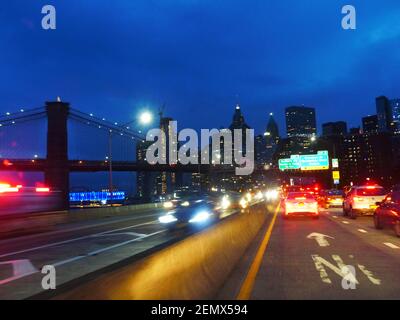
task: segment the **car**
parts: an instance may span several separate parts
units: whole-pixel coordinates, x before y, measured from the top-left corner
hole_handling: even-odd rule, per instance
[[[0,185],[0,215],[9,215],[25,213],[43,212],[56,210],[58,208],[61,198],[61,193],[55,190],[53,190],[47,187],[34,187],[18,185],[13,185],[1,182]]]
[[[355,219],[360,215],[373,215],[377,207],[376,203],[383,201],[387,194],[386,190],[382,186],[376,185],[365,185],[361,186],[353,186],[347,193],[343,202],[343,212],[344,216],[348,216],[353,219]]]
[[[238,192],[228,191],[224,191],[226,192],[214,192],[210,194],[211,199],[215,200],[216,205],[216,209],[222,211],[226,212],[229,211],[235,211],[243,209],[241,205],[240,205],[242,197],[242,195]]]
[[[343,205],[344,192],[342,190],[332,189],[330,190],[325,190],[321,191],[319,195],[318,200],[320,207],[327,209],[331,208],[332,207],[342,207]]]
[[[318,202],[316,198],[313,194],[306,192],[289,192],[287,196],[284,201],[284,218],[287,219],[291,216],[310,216],[315,219],[319,218]]]
[[[206,196],[206,194],[198,191],[190,191],[184,190],[182,191],[175,191],[174,193],[164,196],[161,202],[164,209],[172,209],[183,206],[188,206],[188,203],[189,199],[201,199],[201,198]]]
[[[381,229],[385,227],[390,227],[394,228],[394,230],[397,236],[400,237],[400,190],[394,191],[386,196],[386,198],[381,202],[377,202],[378,207],[375,211],[374,216],[374,224],[377,229]]]
[[[180,204],[170,209],[166,208],[164,212],[160,216],[157,220],[169,230],[172,231],[180,229],[201,229],[214,223],[220,219],[220,212],[216,208],[216,203],[209,195],[197,195],[191,196],[180,199]]]

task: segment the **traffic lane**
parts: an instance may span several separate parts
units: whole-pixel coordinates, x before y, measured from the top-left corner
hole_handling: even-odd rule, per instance
[[[158,224],[157,218],[159,214],[152,214],[140,217],[121,219],[107,223],[96,224],[83,229],[79,228],[73,228],[66,232],[45,234],[7,240],[0,242],[3,250],[0,256],[0,298],[26,298],[41,289],[38,273],[44,265],[55,265],[57,269],[57,283],[62,283],[98,269],[148,249],[172,239],[164,235],[164,228]]]
[[[262,251],[262,260],[249,295],[250,299],[396,299],[400,299],[400,276],[397,271],[400,266],[400,259],[370,245],[357,235],[350,232],[328,218],[325,213],[318,221],[307,218],[299,218],[284,220],[279,215],[272,230],[265,252]],[[234,270],[217,296],[216,299],[231,299],[239,296],[248,281],[250,271],[255,263],[270,222],[248,250],[242,260]],[[351,276],[342,269],[343,265],[353,266],[355,270],[356,289],[345,290],[342,286],[342,281],[345,277],[344,286],[352,285]],[[318,233],[333,237],[318,238]]]
[[[399,270],[400,260],[370,245],[357,235],[346,230],[322,214],[320,220],[300,219],[293,219],[286,221],[282,219],[277,220],[274,230],[251,296],[254,299],[400,299],[400,275],[394,270]],[[345,290],[344,287],[349,286],[351,276],[347,275],[342,268],[345,264],[355,268],[356,289]],[[327,235],[321,238],[318,234]]]
[[[145,212],[133,214],[129,216],[119,217],[114,217],[98,219],[76,223],[66,224],[57,227],[56,230],[30,235],[0,240],[0,259],[8,255],[13,252],[28,251],[32,248],[44,246],[51,246],[60,242],[67,241],[95,234],[125,227],[125,226],[134,225],[155,221],[159,215],[160,210],[153,210]]]
[[[9,252],[0,256],[0,274],[5,273],[0,280],[0,299],[19,299],[26,298],[41,292],[41,285],[42,276],[39,272],[44,265],[52,265],[56,267],[57,273],[57,285],[65,283],[145,251],[173,240],[182,239],[196,231],[187,232],[184,230],[176,232],[166,232],[163,226],[156,220],[134,225],[128,223],[112,229],[96,233],[73,238],[47,244],[43,246],[27,248],[21,252]],[[20,268],[25,269],[26,274],[22,274],[19,278],[13,279],[9,261],[19,261]]]
[[[355,234],[371,245],[389,254],[396,256],[400,255],[400,239],[395,234],[392,228],[388,227],[379,231],[375,228],[372,216],[361,216],[354,220],[347,217],[344,217],[341,209],[330,209],[328,210],[324,210],[324,214],[331,220],[343,228],[352,233]]]

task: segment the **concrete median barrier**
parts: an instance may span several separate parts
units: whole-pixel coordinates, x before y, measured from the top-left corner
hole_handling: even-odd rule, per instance
[[[259,231],[264,222],[269,211],[263,203],[253,208],[247,213],[241,213],[221,221],[219,224],[200,233],[195,234],[181,241],[152,254],[134,263],[126,265],[116,270],[107,272],[64,293],[57,295],[55,299],[161,299],[209,299],[213,297],[241,257],[250,243]]]

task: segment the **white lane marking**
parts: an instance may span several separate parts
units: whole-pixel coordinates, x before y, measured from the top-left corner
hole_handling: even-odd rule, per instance
[[[144,218],[147,218],[155,216],[159,216],[159,212],[155,214],[151,214],[132,217],[127,218],[123,216],[118,220],[116,216],[114,220],[103,222],[90,224],[82,226],[65,229],[40,233],[36,234],[19,237],[16,239],[5,239],[0,241],[0,244],[6,244],[12,242],[14,243],[17,240],[24,240],[33,239],[41,237],[56,235],[71,232],[83,230],[93,228],[99,227],[112,224],[115,224],[132,220],[136,220]],[[78,223],[76,222],[72,222],[69,224]],[[157,220],[152,221],[157,223]]]
[[[335,273],[342,278],[342,286],[343,284],[343,280],[349,281],[355,284],[359,284],[356,274],[349,274],[347,271],[349,266],[352,267],[352,265],[346,265],[342,259],[339,255],[331,255],[336,265],[316,254],[311,255],[317,271],[318,271],[322,282],[329,284],[333,284],[327,272],[327,268]],[[368,279],[372,284],[377,285],[381,285],[382,281],[378,278],[369,270],[363,265],[359,264],[357,265],[360,270]]]
[[[165,232],[165,230],[162,230],[155,232],[138,238],[126,241],[110,246],[90,252],[87,254],[74,257],[51,264],[55,266],[60,266],[65,264],[79,260],[87,257],[97,255],[106,251],[107,251],[138,241],[140,241],[145,238],[149,237]]]
[[[135,237],[141,237],[146,236],[146,234],[133,232],[115,232],[117,233],[106,234],[96,235],[91,236],[93,237],[97,237],[114,236],[127,235]]]
[[[13,266],[14,276],[0,281],[0,285],[17,280],[23,277],[31,275],[39,272],[31,263],[30,261],[25,259],[26,260],[16,260],[4,262],[0,262],[0,265],[7,264],[12,264]],[[85,255],[80,255],[57,262],[51,264],[55,267],[58,267],[66,264],[80,260],[84,258],[96,255],[134,242],[165,232],[165,230],[161,230],[150,234],[148,234],[138,238],[123,242],[107,247],[97,250],[90,252]]]
[[[339,255],[332,255],[333,260],[335,261],[336,265],[335,265],[318,255],[311,255],[311,256],[313,260],[317,271],[318,271],[321,278],[322,282],[329,284],[332,284],[332,282],[328,275],[328,274],[325,268],[326,267],[337,274],[337,275],[343,279],[349,274],[343,272],[345,271],[344,267],[346,266],[343,261]],[[359,283],[355,277],[354,275],[352,280],[355,284],[359,284]]]
[[[389,242],[385,242],[384,245],[388,246],[390,248],[395,249],[399,249],[400,247],[398,247],[398,246],[394,244]]]
[[[335,238],[328,235],[323,234],[314,232],[314,233],[309,234],[307,237],[307,239],[315,239],[320,247],[326,247],[330,245],[327,239],[326,238],[334,239]]]
[[[347,221],[343,220],[342,223],[345,224],[351,224]]]
[[[65,244],[94,237],[101,236],[110,233],[114,232],[128,229],[146,225],[153,223],[155,221],[150,221],[152,222],[148,222],[135,225],[116,229],[102,232],[85,236],[75,238],[67,240],[52,243],[45,245],[35,247],[21,250],[8,253],[0,255],[0,258],[2,258],[22,253],[30,252],[59,245]]]
[[[2,280],[0,280],[0,285],[4,285],[5,284],[21,278],[35,273],[39,271],[34,267],[30,261],[31,260],[23,259],[21,260],[14,260],[10,261],[0,262],[0,265],[11,265],[13,270],[13,276]]]
[[[367,270],[365,266],[358,264],[359,269],[360,269],[367,278],[375,285],[379,285],[381,284],[381,280],[375,277],[371,271]]]
[[[368,233],[366,230],[362,229],[357,229],[359,232],[364,233]]]
[[[339,217],[335,215],[332,217],[336,219]]]

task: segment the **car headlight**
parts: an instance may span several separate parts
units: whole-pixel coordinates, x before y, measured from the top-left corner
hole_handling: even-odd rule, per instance
[[[177,220],[177,219],[174,215],[170,214],[168,214],[163,216],[162,216],[158,219],[160,223],[166,224],[170,223],[178,221]]]
[[[267,200],[274,200],[278,199],[279,195],[279,194],[278,190],[274,189],[271,189],[266,192],[266,196]]]
[[[189,201],[185,201],[181,203],[181,206],[188,207],[190,205]]]
[[[195,215],[191,220],[190,218],[189,223],[196,223],[203,222],[207,220],[208,220],[211,215],[208,211],[202,211],[195,214]]]
[[[263,195],[261,191],[260,191],[256,194],[255,198],[258,200],[259,200],[263,199]]]
[[[239,203],[240,205],[243,209],[247,207],[248,203],[246,200],[247,199],[242,198]]]
[[[174,205],[172,201],[166,201],[168,202],[164,202],[163,205],[164,208],[172,208]]]
[[[231,203],[228,196],[224,196],[222,199],[221,204],[221,208],[225,210],[229,208],[231,205]]]
[[[252,196],[251,193],[247,193],[246,196],[245,195],[247,201],[250,202],[252,200]]]

